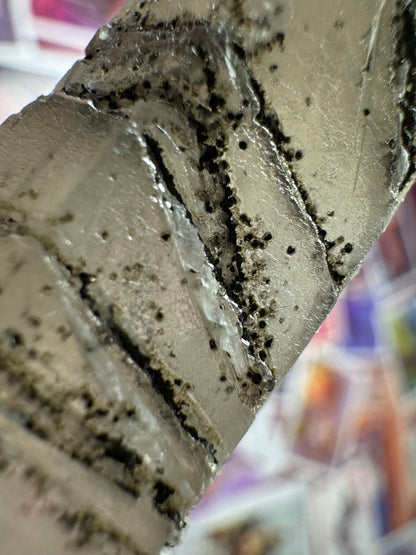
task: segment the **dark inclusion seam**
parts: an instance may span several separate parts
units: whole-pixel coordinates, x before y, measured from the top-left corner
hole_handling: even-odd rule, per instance
[[[277,153],[282,155],[285,160],[289,161],[293,160],[293,153],[283,145],[290,143],[290,138],[283,133],[278,116],[274,113],[267,109],[265,95],[259,83],[248,66],[248,56],[246,51],[242,45],[235,41],[233,44],[233,49],[240,60],[242,60],[246,67],[246,71],[250,81],[251,88],[258,103],[259,107],[258,113],[255,117],[257,121],[268,133],[271,137]],[[291,168],[287,175],[293,187],[297,190],[304,209],[316,233],[318,241],[322,246],[324,250],[326,264],[336,290],[339,291],[342,286],[346,276],[339,273],[330,259],[330,250],[334,247],[334,243],[326,239],[326,232],[319,224],[318,217],[313,208],[308,200],[308,195],[306,190],[298,179],[296,174]]]
[[[21,397],[25,400],[36,404],[35,415],[22,413],[26,416],[24,426],[41,439],[49,441],[59,450],[63,452],[71,458],[90,467],[97,458],[96,456],[86,457],[74,448],[68,449],[51,438],[41,422],[34,417],[45,413],[54,426],[60,425],[60,416],[64,411],[63,407],[53,403],[38,392],[36,384],[31,384],[20,386]],[[96,444],[93,448],[102,447],[104,451],[104,455],[114,462],[122,464],[125,470],[133,480],[133,485],[118,479],[111,479],[106,473],[100,473],[104,478],[109,480],[135,499],[140,498],[140,489],[143,483],[142,481],[137,482],[133,474],[137,466],[141,467],[143,460],[141,455],[123,444],[122,438],[113,438],[105,431],[97,433],[90,429],[86,428],[87,433]],[[165,503],[169,497],[175,493],[175,489],[159,478],[155,480],[154,474],[147,472],[151,482],[155,482],[153,488],[155,493],[153,498],[154,506],[159,513],[173,521],[178,530],[182,527],[182,518],[179,510],[175,510],[170,503],[166,507]],[[93,408],[93,400],[89,393],[86,391],[79,394],[88,403],[89,411],[89,416],[104,416],[109,413]],[[80,295],[87,296],[86,290],[91,277],[84,273],[79,275],[83,283],[80,291]],[[0,359],[0,372],[6,374],[10,380],[13,375],[12,368],[7,363],[3,364]],[[8,413],[13,414],[17,411],[6,409]],[[143,479],[143,467],[141,473]]]
[[[94,315],[99,321],[100,325],[111,332],[111,337],[115,342],[129,357],[150,379],[153,387],[158,394],[163,398],[165,402],[173,411],[183,430],[208,451],[216,465],[217,461],[215,454],[216,451],[212,443],[199,435],[195,427],[186,423],[187,416],[182,409],[182,405],[175,400],[174,389],[173,384],[167,379],[163,375],[162,371],[153,367],[151,363],[151,358],[141,352],[139,346],[133,341],[125,330],[115,322],[114,313],[114,305],[109,306],[109,317],[102,316],[98,304],[88,291],[88,287],[92,280],[92,276],[82,271],[79,275],[75,274],[74,277],[78,277],[81,281],[82,285],[79,291],[79,296],[87,305]],[[66,266],[68,270],[72,273],[72,266]]]
[[[246,280],[242,267],[242,258],[239,252],[240,249],[237,245],[236,224],[233,224],[234,217],[231,210],[233,196],[233,192],[228,183],[220,180],[215,182],[223,189],[224,196],[220,206],[228,218],[228,241],[234,248],[235,265],[237,274],[231,282],[227,283],[223,278],[221,269],[200,236],[190,213],[187,209],[182,197],[175,185],[173,177],[165,165],[163,158],[163,152],[158,143],[148,135],[143,135],[148,147],[148,153],[154,163],[156,170],[156,180],[162,179],[171,194],[185,209],[186,215],[190,222],[196,230],[208,260],[211,264],[213,273],[216,278],[218,283],[223,287],[223,293],[240,308],[240,313],[238,316],[242,330],[242,336],[245,340],[250,338],[250,334],[243,317],[245,313],[244,308],[248,308],[242,285],[237,290],[237,286]],[[249,367],[247,375],[255,385],[259,385],[262,381],[260,374],[254,373]],[[266,390],[270,390],[270,383],[266,380],[263,384]],[[205,147],[205,151],[211,147],[204,142],[200,145]],[[195,126],[196,121],[192,119],[192,125]],[[249,353],[254,357],[254,353],[249,349]],[[259,354],[260,359],[265,360]],[[214,175],[212,178],[219,177]],[[202,154],[201,159],[205,156]],[[256,381],[256,377],[260,378]]]
[[[57,264],[65,276],[68,272],[72,278],[80,279],[81,285],[77,287],[68,278],[67,283],[77,291],[79,297],[95,317],[101,330],[105,333],[110,334],[110,338],[150,379],[153,388],[164,400],[166,404],[170,407],[183,430],[197,443],[201,445],[210,455],[215,465],[219,463],[216,457],[216,450],[213,444],[206,439],[200,436],[196,428],[186,422],[187,416],[182,409],[182,403],[176,402],[173,383],[165,378],[162,371],[153,367],[151,363],[151,358],[141,352],[139,347],[115,321],[114,314],[114,306],[100,307],[98,303],[89,292],[89,285],[95,280],[93,275],[83,271],[79,272],[75,271],[72,265],[65,263],[56,251],[45,244],[41,237],[24,227],[17,233],[28,237],[32,237],[43,245],[47,252],[55,255]],[[103,316],[101,312],[108,312],[109,316]]]
[[[285,135],[281,129],[280,122],[277,116],[266,109],[266,102],[264,92],[248,67],[247,72],[250,77],[250,84],[259,104],[259,110],[256,116],[258,123],[265,129],[271,137],[277,152],[282,155],[285,160],[290,159],[290,154],[283,145],[289,142],[290,138]],[[291,169],[288,177],[291,183],[297,190],[302,201],[304,210],[309,217],[311,223],[316,232],[317,238],[324,249],[326,264],[334,285],[337,291],[341,288],[346,277],[339,273],[331,262],[329,251],[333,248],[334,244],[326,239],[326,231],[319,225],[317,216],[308,200],[308,195],[306,190],[299,181],[295,172]],[[239,51],[244,51],[240,44]]]
[[[218,262],[213,255],[208,247],[203,240],[193,220],[192,216],[185,203],[182,196],[175,185],[174,178],[167,168],[163,159],[163,150],[155,139],[151,138],[147,133],[143,135],[146,142],[148,154],[156,168],[157,177],[162,179],[168,190],[173,196],[183,207],[187,218],[197,232],[199,240],[201,241],[206,257],[212,268],[217,281],[222,287],[229,298],[233,301],[241,308],[241,299],[234,292],[230,286],[223,278],[221,269],[218,264]],[[225,197],[228,191],[224,191]],[[226,211],[224,206],[220,206]],[[229,228],[229,236],[231,232]],[[229,217],[231,216],[227,213]]]
[[[416,133],[416,29],[416,11],[412,1],[405,4],[401,2],[397,4],[402,8],[402,13],[395,16],[393,21],[397,22],[401,20],[401,27],[400,32],[401,40],[397,40],[396,57],[396,66],[400,66],[406,58],[410,66],[407,72],[406,91],[400,103],[403,115],[401,130],[402,143],[409,155],[409,167],[399,187],[399,192],[401,192],[414,174],[416,170],[415,160],[416,156],[416,147],[414,144],[413,139]]]
[[[143,137],[146,141],[148,153],[156,169],[156,180],[162,180],[173,197],[183,206],[187,218],[196,231],[209,263],[217,281],[223,289],[222,294],[228,296],[229,300],[234,302],[240,309],[239,319],[243,338],[249,339],[250,335],[243,317],[246,304],[243,288],[240,284],[246,280],[242,267],[243,260],[240,254],[240,248],[237,244],[236,223],[233,222],[234,218],[231,208],[234,204],[233,192],[229,184],[228,174],[222,173],[215,174],[210,176],[223,191],[223,199],[219,205],[227,217],[228,241],[234,248],[234,261],[236,269],[236,275],[230,283],[225,282],[219,262],[215,260],[209,249],[200,236],[182,196],[175,185],[174,178],[167,168],[163,158],[163,151],[157,141],[145,133]],[[201,161],[206,158],[205,162],[210,161],[213,165],[218,166],[217,162],[212,162],[211,157],[207,155],[207,150],[215,148],[201,139],[201,125],[194,119],[190,117],[189,122],[196,132],[201,155],[200,162],[204,168],[206,166]],[[262,381],[261,377],[257,382],[253,378],[253,373],[249,368],[247,375],[258,386]],[[265,389],[270,390],[270,383],[264,382]],[[215,147],[217,154],[213,157],[217,159],[221,156]],[[223,178],[227,177],[228,181]]]
[[[25,417],[23,424],[26,428],[36,436],[41,439],[49,441],[58,449],[66,454],[71,458],[80,462],[90,467],[97,457],[91,457],[91,460],[84,456],[74,448],[69,451],[64,447],[51,438],[47,430],[42,424],[41,419],[37,419],[40,415],[47,416],[54,425],[61,425],[59,417],[65,410],[61,407],[56,407],[47,399],[37,391],[35,384],[21,386],[20,391],[20,395],[24,402],[28,400],[36,405],[36,410],[35,415],[31,414],[26,415],[20,408],[18,411],[21,417],[23,413]],[[123,444],[121,439],[116,439],[112,438],[106,433],[101,433],[97,434],[87,428],[87,432],[91,435],[91,440],[96,441],[99,446],[103,448],[105,456],[114,461],[123,465],[125,469],[130,472],[134,471],[135,467],[142,465],[142,459],[140,454],[136,453]],[[113,480],[118,486],[131,496],[137,500],[140,496],[140,489],[141,483],[130,485],[119,480]],[[13,369],[9,369],[7,365],[3,366],[0,361],[0,372],[5,373],[11,380],[13,377]],[[16,410],[5,408],[6,412],[13,414],[17,412]],[[80,396],[89,401],[89,394],[85,393]],[[108,479],[107,475],[103,473],[102,476]]]

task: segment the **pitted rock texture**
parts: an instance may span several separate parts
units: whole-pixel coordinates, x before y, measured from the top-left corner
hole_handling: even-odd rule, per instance
[[[15,461],[42,485],[38,495],[58,498],[48,517],[56,520],[55,533],[94,552],[115,548],[127,553],[157,553],[167,541],[174,542],[186,516],[243,435],[273,386],[284,376],[321,323],[414,180],[414,102],[415,8],[411,2],[373,1],[365,3],[328,0],[237,1],[207,2],[160,0],[156,2],[128,2],[115,19],[98,31],[81,59],[48,97],[40,98],[0,128],[0,374],[1,389],[0,452],[12,484],[21,484]]]

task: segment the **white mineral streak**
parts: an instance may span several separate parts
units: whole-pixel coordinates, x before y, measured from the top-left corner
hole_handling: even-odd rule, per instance
[[[41,98],[2,126],[0,134],[0,464],[0,484],[16,499],[9,512],[19,515],[25,469],[43,484],[42,496],[55,499],[54,510],[42,515],[45,533],[41,540],[29,523],[18,519],[30,547],[22,552],[56,553],[63,551],[72,534],[87,538],[86,553],[158,553],[166,541],[175,541],[186,515],[245,432],[274,383],[281,379],[307,344],[414,180],[414,106],[415,8],[413,2],[388,0],[349,1],[339,0],[222,1],[168,0],[141,2],[130,0],[111,23],[99,30],[85,54],[48,98]],[[0,513],[0,527],[10,530],[11,515]]]

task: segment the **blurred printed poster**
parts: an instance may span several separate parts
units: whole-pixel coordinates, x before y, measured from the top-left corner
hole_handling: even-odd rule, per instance
[[[411,290],[404,291],[394,297],[385,309],[385,315],[383,320],[384,328],[387,333],[387,337],[391,346],[397,362],[399,371],[401,371],[401,385],[403,393],[412,392],[416,389],[416,292],[412,286]]]
[[[406,420],[404,419],[402,401],[397,388],[396,378],[389,368],[380,366],[374,368],[371,383],[371,393],[365,406],[361,407],[360,415],[355,419],[361,444],[383,477],[381,491],[377,505],[377,512],[379,516],[379,523],[380,535],[384,535],[401,526],[412,516],[412,496],[410,475],[410,462],[408,458],[408,448],[405,435],[406,431]]]
[[[351,384],[347,377],[338,372],[326,363],[317,361],[312,364],[309,370],[304,390],[303,408],[296,429],[293,447],[293,452],[326,464],[332,464],[334,458],[339,434],[347,407],[346,403]]]
[[[355,292],[352,294],[347,291],[344,297],[345,322],[344,327],[345,331],[343,339],[344,346],[348,349],[365,349],[371,351],[378,347],[374,313],[375,307],[374,299],[368,291]]]
[[[73,24],[97,28],[108,20],[122,4],[124,0],[32,0],[32,6],[34,15],[36,16]]]
[[[345,319],[343,311],[343,302],[340,298],[322,324],[318,331],[312,339],[311,344],[316,346],[322,343],[329,343],[338,344],[341,342],[345,332],[344,328],[345,324]]]
[[[309,514],[308,523],[310,542],[310,555],[326,554],[337,555],[380,555],[375,546],[379,529],[376,512],[374,510],[381,492],[380,488],[382,479],[372,460],[363,455],[339,467],[336,472],[327,473],[312,484],[308,500]]]
[[[10,42],[14,40],[14,35],[12,23],[10,15],[9,2],[8,0],[0,0],[0,42]]]
[[[408,259],[401,227],[398,215],[396,215],[391,221],[383,234],[379,237],[379,246],[382,256],[387,274],[390,279],[394,279],[408,272],[410,268],[410,263]]]
[[[199,521],[193,521],[183,538],[183,543],[173,550],[176,555],[310,555],[307,525],[307,489],[304,485],[282,481],[274,488],[252,490],[246,494],[225,501],[212,512]]]
[[[123,0],[32,0],[33,24],[40,48],[50,49],[58,47],[75,50],[81,53],[99,27],[107,22],[116,12],[119,7],[123,4]]]
[[[388,536],[379,543],[378,555],[416,555],[416,526],[415,521],[404,526],[400,529],[394,532]]]

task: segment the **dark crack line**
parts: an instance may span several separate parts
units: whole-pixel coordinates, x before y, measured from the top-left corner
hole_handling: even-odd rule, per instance
[[[142,353],[138,345],[132,340],[128,334],[115,320],[114,311],[114,307],[110,305],[107,311],[110,316],[103,316],[98,304],[89,292],[89,284],[93,282],[93,276],[82,271],[77,277],[81,280],[82,285],[79,291],[79,296],[87,305],[99,322],[102,328],[109,331],[113,340],[124,353],[150,378],[152,386],[157,393],[172,410],[182,429],[209,452],[216,464],[215,449],[212,443],[199,435],[195,427],[190,425],[186,422],[187,416],[182,409],[182,404],[177,402],[175,398],[174,387],[171,381],[165,378],[161,370],[154,368],[151,363],[151,358]],[[72,270],[71,266],[65,265],[66,269]]]
[[[114,313],[114,308],[110,305],[110,317],[103,321],[108,327],[112,334],[112,336],[118,345],[138,367],[150,377],[152,385],[156,392],[163,398],[165,402],[173,411],[183,430],[187,432],[194,440],[204,446],[211,455],[215,461],[215,450],[212,444],[200,436],[194,427],[186,423],[187,415],[183,412],[181,404],[178,404],[175,398],[174,387],[172,383],[162,375],[162,371],[157,369],[152,366],[150,357],[142,353],[139,347],[119,325],[115,322]]]
[[[216,280],[222,287],[229,298],[237,304],[241,308],[242,304],[242,300],[233,290],[233,284],[228,284],[223,277],[222,270],[219,266],[218,262],[208,247],[203,240],[193,220],[192,215],[187,207],[185,202],[176,185],[173,176],[168,169],[163,158],[163,151],[158,142],[147,134],[142,135],[146,142],[148,154],[156,168],[157,175],[163,182],[170,193],[184,209],[187,218],[196,231],[203,247],[208,262],[212,267]],[[224,188],[224,198],[220,206],[227,216],[228,222],[232,217],[228,199],[232,198],[233,192],[225,183]],[[241,257],[236,250],[236,233],[232,226],[228,224],[229,241],[234,247],[236,257],[239,264],[238,268],[241,282],[245,280],[242,276],[241,261]],[[193,122],[195,127],[195,120]]]
[[[171,174],[166,165],[163,158],[163,151],[158,142],[147,134],[142,134],[146,142],[148,154],[156,168],[157,172],[171,194],[183,207],[186,213],[186,216],[194,228],[195,228],[191,213],[189,211],[186,206],[182,196],[176,186],[173,175]]]
[[[199,157],[200,170],[205,169],[209,173],[211,178],[217,186],[221,188],[223,194],[223,198],[219,204],[219,206],[227,218],[225,224],[227,228],[228,236],[227,242],[232,246],[236,263],[236,277],[229,284],[224,278],[222,269],[219,264],[208,248],[206,250],[207,257],[214,270],[214,274],[218,282],[223,288],[229,298],[242,310],[244,309],[244,300],[241,294],[242,288],[241,283],[246,280],[242,266],[242,259],[237,242],[236,223],[231,208],[236,202],[233,189],[229,186],[230,178],[226,171],[219,171],[219,165],[215,160],[221,158],[220,147],[216,147],[207,143],[208,137],[208,131],[205,126],[196,119],[193,115],[189,114],[188,119],[190,126],[195,132],[199,149],[200,159]]]
[[[84,425],[85,438],[92,450],[86,455],[75,448],[75,443],[61,443],[51,432],[51,428],[69,429],[64,425],[64,416],[67,399],[51,401],[39,392],[36,382],[30,383],[24,383],[26,372],[21,370],[17,375],[13,366],[0,361],[0,373],[6,375],[9,385],[18,388],[20,402],[19,406],[13,407],[6,404],[3,408],[7,413],[14,417],[18,414],[23,426],[38,438],[49,442],[60,451],[64,453],[71,458],[90,468],[98,457],[95,453],[102,447],[105,456],[114,462],[122,464],[129,474],[125,476],[134,480],[133,484],[117,480],[111,480],[137,500],[140,496],[140,489],[141,483],[137,483],[133,475],[135,468],[142,463],[142,457],[124,445],[121,438],[110,438],[107,433],[96,433]],[[92,399],[88,393],[80,393],[79,397],[90,404],[87,418],[95,416]],[[106,471],[100,473],[104,478],[111,479]],[[0,352],[3,361],[7,361],[7,357],[4,353]],[[82,418],[76,423],[82,428]],[[36,410],[30,410],[34,406]]]

